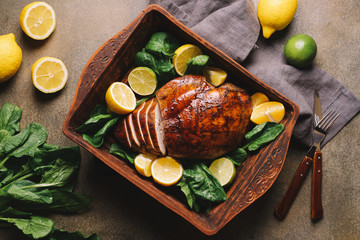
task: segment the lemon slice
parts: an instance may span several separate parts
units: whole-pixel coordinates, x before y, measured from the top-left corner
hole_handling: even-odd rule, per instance
[[[51,6],[44,2],[34,2],[26,6],[25,6],[21,12],[19,19],[20,25],[25,34],[34,39],[38,40],[42,40],[48,38],[55,28],[56,23],[55,12]]]
[[[179,181],[182,176],[183,168],[181,164],[179,162],[174,159],[170,157],[162,157],[164,158],[159,158],[155,160],[152,164],[151,169],[151,173],[154,180],[157,183],[164,186],[170,186],[175,184]]]
[[[236,174],[236,169],[232,161],[224,157],[217,159],[212,162],[209,168],[210,172],[216,177],[222,186],[227,186],[233,182],[235,178]]]
[[[63,62],[59,59],[51,57],[42,57],[33,64],[31,69],[31,73],[33,84],[36,88],[42,92],[47,93],[53,93],[58,91],[62,89],[67,82],[68,74],[66,67]]]
[[[192,44],[186,44],[181,46],[175,51],[175,55],[173,57],[173,62],[175,70],[180,76],[183,76],[187,67],[187,61],[194,57],[202,54],[201,49],[198,47]]]
[[[260,92],[257,92],[251,96],[251,98],[252,108],[253,108],[261,104],[261,103],[268,102],[269,102],[269,101],[268,97],[264,94]]]
[[[156,158],[156,156],[151,154],[141,154],[137,155],[134,161],[134,164],[137,171],[142,175],[146,177],[150,177],[151,175],[151,166],[153,162]]]
[[[154,72],[149,68],[145,67],[137,67],[132,70],[129,74],[128,78],[128,82],[132,90],[136,93],[141,96],[145,96],[150,95],[155,91],[157,85],[156,76]]]
[[[216,87],[220,86],[226,79],[227,77],[227,73],[223,70],[219,68],[209,66],[205,66],[203,72],[204,76],[205,76],[207,81],[211,84]]]
[[[270,122],[274,122],[278,123],[284,118],[285,114],[285,109],[283,104],[279,102],[271,101],[270,102],[266,102],[259,105],[254,108],[251,115],[250,120],[256,124],[261,124],[268,121]]]
[[[129,86],[121,82],[115,82],[111,84],[111,85],[108,89],[105,95],[105,99],[107,104],[108,109],[113,112],[119,114],[126,114],[131,112],[135,109],[136,105],[136,98],[134,93]]]

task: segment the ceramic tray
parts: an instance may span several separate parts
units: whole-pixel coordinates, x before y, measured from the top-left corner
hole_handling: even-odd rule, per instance
[[[218,232],[222,227],[243,210],[264,194],[273,185],[283,166],[292,132],[299,113],[298,106],[273,89],[262,82],[229,57],[193,32],[182,24],[166,11],[157,5],[150,5],[134,20],[124,29],[105,43],[95,52],[86,65],[79,80],[75,96],[63,126],[63,132],[72,140],[87,150],[124,177],[161,203],[188,221],[205,234],[212,235]],[[282,122],[285,127],[284,130],[278,138],[255,154],[249,156],[242,166],[237,168],[237,175],[235,181],[227,191],[228,198],[225,202],[213,207],[209,213],[197,213],[191,210],[183,199],[169,190],[154,183],[151,178],[145,178],[138,174],[133,166],[128,162],[109,153],[109,148],[113,139],[107,137],[103,146],[99,148],[95,148],[85,141],[75,130],[79,126],[88,119],[92,110],[96,104],[104,103],[105,92],[113,81],[125,81],[128,73],[133,67],[133,61],[135,54],[143,48],[153,33],[158,31],[166,31],[175,35],[184,43],[191,43],[200,47],[204,54],[208,55],[217,66],[227,71],[230,79],[247,90],[250,94],[259,91],[263,92],[272,100],[283,102],[287,114]]]

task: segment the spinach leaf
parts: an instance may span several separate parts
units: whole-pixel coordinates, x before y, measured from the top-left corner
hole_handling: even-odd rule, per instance
[[[237,148],[226,155],[225,157],[229,159],[237,166],[239,166],[246,160],[247,156],[247,152],[242,148]]]
[[[83,138],[92,145],[96,147],[100,147],[103,143],[106,133],[110,131],[110,130],[116,123],[118,119],[116,115],[111,113],[107,113],[105,105],[97,105],[94,109],[89,119],[85,123],[78,127],[76,131],[83,134]]]
[[[158,74],[159,72],[158,78],[161,83],[158,85],[158,89],[159,88],[166,82],[170,80],[175,78],[177,75],[177,74],[171,60],[169,59],[159,59],[157,62],[157,68]]]
[[[135,66],[140,66],[147,67],[151,69],[158,75],[159,75],[159,73],[157,69],[157,65],[158,65],[156,58],[151,54],[145,51],[145,49],[144,48],[141,52],[137,52],[135,56],[134,62]]]
[[[116,115],[112,113],[108,113],[106,107],[106,105],[105,105],[100,104],[96,105],[91,114],[89,119],[75,130],[80,133],[87,133],[89,132],[94,133],[98,131],[105,123],[115,117],[116,117]]]
[[[4,103],[0,110],[0,130],[5,129],[3,130],[7,130],[10,134],[10,135],[14,135],[15,133],[20,131],[20,120],[22,115],[22,111],[20,107],[17,106],[10,103]]]
[[[189,206],[195,211],[200,212],[205,211],[209,211],[211,204],[226,201],[227,197],[226,193],[221,185],[217,179],[213,175],[205,164],[201,162],[195,162],[191,167],[183,171],[183,175],[179,183],[177,184],[185,195],[187,199]]]
[[[36,185],[39,187],[50,187],[54,186],[61,187],[66,185],[73,178],[77,171],[78,167],[78,166],[68,161],[64,161],[63,159],[57,159],[54,165],[49,169],[43,173],[42,178],[39,184]]]
[[[5,160],[12,156],[19,158],[25,155],[29,155],[39,146],[43,144],[46,140],[47,136],[47,132],[41,124],[35,123],[30,123],[24,130],[17,134],[6,138],[6,141],[0,142],[0,157],[6,156]],[[0,166],[4,164],[3,162]]]
[[[110,153],[119,157],[127,160],[131,163],[134,164],[134,160],[137,154],[129,149],[124,148],[124,147],[117,144],[112,144],[109,151]]]
[[[85,140],[95,147],[99,147],[103,144],[106,133],[115,125],[119,118],[115,117],[106,122],[105,124],[100,130],[93,135],[89,135],[84,133],[83,136],[84,140]]]
[[[28,203],[41,204],[48,204],[52,203],[53,200],[52,195],[49,189],[42,189],[37,186],[34,182],[27,180],[18,180],[3,188],[4,192],[6,192],[10,197],[18,202]]]
[[[11,207],[7,207],[6,209],[0,211],[0,216],[3,217],[13,218],[14,217],[28,217],[32,215],[32,213],[21,211],[15,209]]]
[[[149,41],[145,47],[146,51],[147,51],[160,57],[169,57],[169,58],[173,56],[175,51],[180,45],[178,41],[174,36],[169,33],[165,32],[155,32],[151,37]]]
[[[283,131],[284,127],[282,124],[280,124],[272,122],[266,122],[264,123],[256,126],[250,131],[245,135],[245,137],[248,141],[248,143],[242,148],[246,148],[250,151],[255,151],[257,150],[268,143],[272,141]]]
[[[80,231],[78,231],[71,233],[65,231],[60,229],[55,229],[53,233],[49,235],[48,239],[51,240],[100,240],[100,238],[95,234],[89,235],[91,236],[84,237]]]
[[[52,231],[54,226],[54,222],[50,219],[45,217],[37,216],[30,216],[30,218],[8,218],[0,217],[0,221],[6,221],[13,224],[25,234],[30,237],[34,239],[37,239],[45,237]]]
[[[198,75],[203,75],[203,70],[204,66],[208,63],[209,59],[209,56],[205,55],[199,55],[190,59],[187,63],[187,67],[185,71],[185,75],[191,74]]]

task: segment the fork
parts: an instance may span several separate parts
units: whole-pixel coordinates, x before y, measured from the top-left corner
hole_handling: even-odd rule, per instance
[[[322,172],[322,155],[320,145],[321,141],[314,140],[316,149],[313,160],[313,169],[312,192],[312,220],[316,220],[322,218],[323,214],[322,202],[321,197]],[[314,138],[324,139],[327,132],[330,127],[335,121],[339,116],[339,114],[337,114],[333,111],[329,111],[321,120],[315,118],[315,123],[317,123],[314,130]]]

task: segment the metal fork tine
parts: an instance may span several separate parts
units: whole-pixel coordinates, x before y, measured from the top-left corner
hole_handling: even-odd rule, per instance
[[[330,111],[322,118],[317,126],[319,128],[323,130],[323,131],[327,131],[327,130],[335,121],[339,116],[339,114],[337,114],[333,111]]]
[[[332,116],[331,121],[330,119],[328,123],[324,128],[324,129],[326,132],[329,128],[335,121],[339,116],[339,114],[336,114]]]

